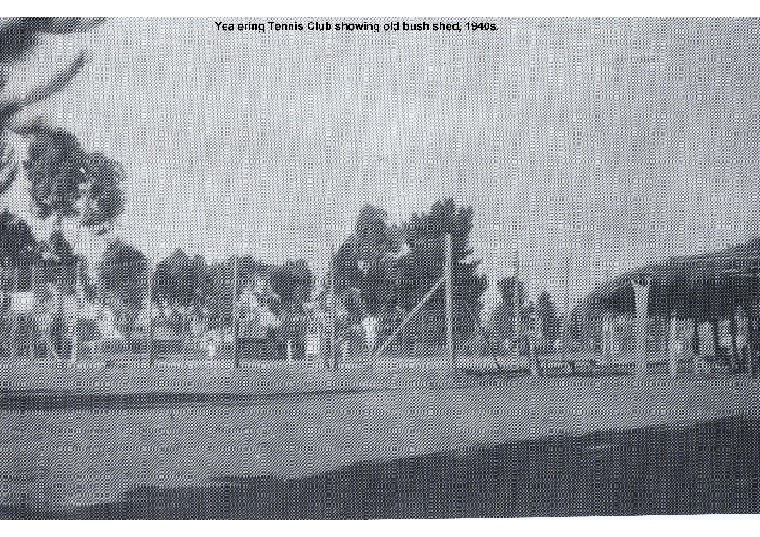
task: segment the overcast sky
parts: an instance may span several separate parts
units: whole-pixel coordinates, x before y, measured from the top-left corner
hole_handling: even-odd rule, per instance
[[[566,255],[571,257],[570,270],[574,297],[622,270],[671,255],[701,252],[740,242],[758,234],[758,131],[760,127],[760,20],[627,20],[499,20],[497,32],[466,33],[302,32],[258,33],[218,32],[212,19],[115,19],[88,33],[48,39],[17,73],[9,92],[28,87],[85,48],[92,60],[69,88],[32,111],[74,131],[89,150],[100,149],[120,161],[126,170],[128,205],[116,232],[157,260],[177,247],[215,259],[240,251],[272,262],[301,256],[322,272],[329,253],[349,231],[359,208],[366,203],[380,205],[396,222],[448,195],[475,209],[474,245],[490,281],[511,272],[516,245],[523,274],[534,293],[546,287],[561,299]],[[19,185],[2,203],[25,215],[30,203]],[[81,248],[98,251],[97,241],[82,240]]]

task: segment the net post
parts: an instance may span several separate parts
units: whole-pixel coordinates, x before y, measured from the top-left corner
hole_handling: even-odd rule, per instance
[[[520,348],[521,310],[519,298],[519,254],[516,248],[514,255],[514,270],[513,297],[513,338],[515,351],[515,362],[519,364],[520,358]]]
[[[564,316],[562,328],[562,357],[563,363],[566,363],[568,359],[568,338],[571,319],[570,310],[570,256],[566,254],[565,261],[565,266],[564,283],[565,291]]]

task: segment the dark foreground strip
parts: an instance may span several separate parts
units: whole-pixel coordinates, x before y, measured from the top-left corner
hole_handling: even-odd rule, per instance
[[[270,476],[250,477],[225,476],[205,486],[181,488],[141,487],[130,491],[122,501],[61,512],[37,511],[31,506],[0,506],[0,515],[5,518],[168,519],[340,519],[620,515],[726,513],[760,513],[760,422],[736,416],[686,427],[657,426],[624,431],[597,432],[578,437],[558,436],[474,448],[468,452],[445,452],[403,459],[363,462],[332,471],[300,479],[285,480]]]

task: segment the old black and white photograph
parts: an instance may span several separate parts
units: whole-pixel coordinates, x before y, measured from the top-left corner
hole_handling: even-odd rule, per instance
[[[342,520],[760,514],[760,18],[621,18],[323,17],[140,18],[0,17],[0,519]]]

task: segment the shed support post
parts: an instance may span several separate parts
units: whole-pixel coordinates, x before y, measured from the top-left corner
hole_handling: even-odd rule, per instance
[[[648,303],[649,299],[650,281],[647,279],[642,283],[631,281],[634,290],[635,310],[636,343],[635,368],[636,376],[640,377],[645,375],[647,370],[647,347],[646,343],[647,339]]]

